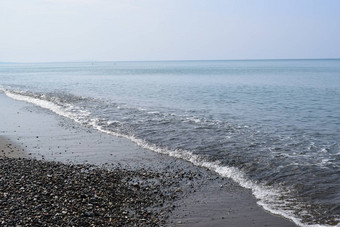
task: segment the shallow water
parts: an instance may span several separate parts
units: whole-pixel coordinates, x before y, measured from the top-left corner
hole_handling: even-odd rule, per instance
[[[270,211],[284,216],[301,225],[325,224],[336,225],[340,219],[340,60],[274,60],[270,61],[211,61],[165,62],[104,62],[82,63],[6,64],[0,64],[0,81],[1,91],[11,98],[32,103],[72,120],[110,135],[126,137],[140,146],[161,153],[180,158],[215,171],[223,176],[232,178],[244,187],[251,189],[261,206]]]

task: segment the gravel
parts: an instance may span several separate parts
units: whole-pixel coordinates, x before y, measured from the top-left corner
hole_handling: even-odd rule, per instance
[[[75,165],[27,159],[2,158],[0,162],[0,226],[7,226],[163,226],[177,199],[183,195],[183,191],[179,186],[184,177],[186,181],[192,179],[191,175],[172,174],[152,172],[144,169],[132,170],[121,168],[107,169],[89,165]]]

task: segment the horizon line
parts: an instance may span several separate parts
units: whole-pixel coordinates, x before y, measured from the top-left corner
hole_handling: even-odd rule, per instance
[[[255,59],[257,58],[239,59],[206,59],[192,60],[188,59],[184,60],[84,60],[62,61],[33,61],[29,62],[29,61],[26,62],[22,61],[18,62],[14,61],[0,61],[0,64],[32,64],[37,63],[35,64],[42,63],[40,64],[49,63],[85,63],[106,62],[189,62],[210,61],[275,61],[296,60],[340,60],[340,56],[339,58],[263,58]]]

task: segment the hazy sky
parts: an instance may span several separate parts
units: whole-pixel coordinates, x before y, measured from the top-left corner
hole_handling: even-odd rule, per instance
[[[340,0],[334,0],[150,0],[0,0],[0,61],[32,62],[41,61],[82,61],[103,60],[107,61],[134,60],[178,60],[219,59],[256,59],[279,58],[340,58]]]

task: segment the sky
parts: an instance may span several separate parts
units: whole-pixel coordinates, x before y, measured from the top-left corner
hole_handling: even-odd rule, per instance
[[[312,58],[340,58],[340,0],[334,0],[149,0],[0,0],[0,62],[42,62],[65,61],[138,61],[161,60],[216,60],[239,59],[279,59]]]

